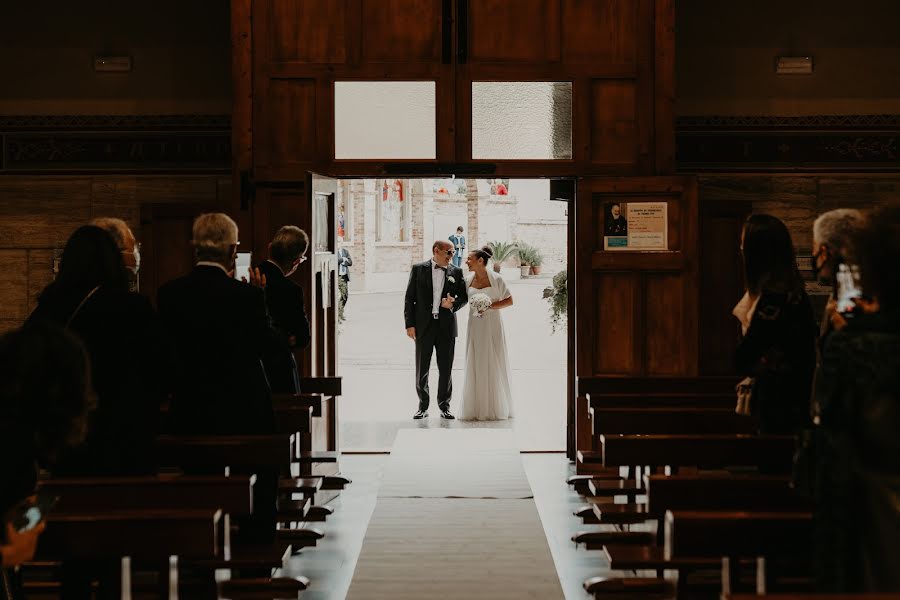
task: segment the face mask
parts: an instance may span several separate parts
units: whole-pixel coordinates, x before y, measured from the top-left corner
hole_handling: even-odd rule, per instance
[[[823,285],[832,285],[833,281],[824,278],[821,272],[824,267],[831,262],[833,266],[838,264],[841,262],[838,256],[831,256],[827,248],[823,251],[821,245],[819,250],[816,254],[812,256],[812,268],[814,277],[817,282]],[[820,265],[820,258],[822,260]]]

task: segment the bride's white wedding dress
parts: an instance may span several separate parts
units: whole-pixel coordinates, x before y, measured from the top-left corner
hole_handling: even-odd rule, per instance
[[[458,414],[461,420],[504,420],[513,417],[509,363],[501,310],[487,310],[481,318],[477,317],[470,303],[470,312],[467,331],[465,377],[461,407]],[[486,294],[493,303],[507,298],[511,295],[501,276],[487,270],[490,286],[482,289],[473,288],[474,272],[467,275],[467,291],[470,298],[479,293]]]

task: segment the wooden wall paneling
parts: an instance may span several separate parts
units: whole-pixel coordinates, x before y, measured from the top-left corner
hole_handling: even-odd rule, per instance
[[[187,274],[192,270],[195,258],[193,247],[191,243],[193,220],[209,208],[201,204],[147,204],[141,207],[142,265],[139,274],[140,291],[155,301],[159,287],[169,281]]]
[[[738,321],[731,315],[731,310],[743,293],[742,263],[740,253],[740,234],[744,220],[751,210],[750,202],[707,202],[701,202],[700,251],[700,303],[702,314],[699,325],[699,370],[702,375],[727,375],[733,373],[733,356],[737,346],[740,332]]]
[[[656,0],[637,0],[639,14],[637,32],[637,65],[635,86],[636,92],[637,116],[637,137],[638,173],[642,175],[658,174],[655,170],[654,160],[655,156],[654,147],[655,124],[654,119],[655,91],[655,68],[654,60],[656,44],[654,24]]]
[[[68,177],[23,177],[0,178],[0,248],[20,249],[27,248],[62,248],[72,231],[89,221],[91,212],[91,182],[90,178]]]
[[[0,285],[0,320],[24,320],[29,314],[28,303],[28,251],[21,249],[14,250],[0,250],[0,270],[3,274],[3,285]]]
[[[634,0],[565,0],[562,7],[562,22],[566,25],[562,39],[562,57],[564,62],[613,65],[619,65],[634,68],[637,59],[638,8],[641,3]]]
[[[294,0],[287,2],[272,2],[267,17],[269,35],[267,39],[268,60],[273,63],[288,62],[296,62],[318,64],[344,63],[347,58],[346,46],[348,37],[347,22],[348,0]]]
[[[253,144],[253,48],[252,25],[252,0],[231,0],[231,17],[230,21],[232,53],[232,100],[231,123],[232,181],[230,197],[222,199],[222,204],[235,219],[240,229],[249,229],[252,223],[249,208],[242,201],[242,194],[249,190],[242,190],[242,178],[250,174],[253,166],[252,152]]]
[[[659,273],[647,273],[644,277],[644,287],[643,292],[645,316],[645,325],[643,336],[646,341],[644,359],[646,375],[656,376],[671,375],[680,375],[690,370],[690,354],[697,351],[691,344],[693,336],[685,336],[685,325],[683,320],[674,316],[684,314],[697,309],[687,307],[687,288],[692,282],[681,274]]]
[[[591,179],[581,182],[577,201],[582,229],[577,225],[576,285],[579,305],[593,307],[587,319],[579,312],[578,324],[579,334],[591,339],[591,345],[579,344],[578,376],[617,375],[695,375],[698,368],[699,254],[697,192],[695,181],[689,178],[650,177],[646,178]],[[669,252],[603,251],[602,246],[603,206],[610,201],[626,202],[661,201],[669,202]]]
[[[595,79],[591,83],[590,159],[592,163],[614,168],[621,174],[636,172],[639,158],[638,125],[639,118],[636,94],[637,94],[635,80]]]
[[[264,102],[257,103],[255,119],[255,141],[254,158],[256,166],[269,167],[289,166],[296,164],[311,164],[317,160],[316,132],[317,126],[316,101],[316,81],[312,79],[279,79],[269,78],[265,85]]]
[[[654,30],[655,34],[653,82],[654,88],[654,107],[653,148],[655,152],[654,172],[659,175],[670,175],[675,173],[675,95],[676,91],[675,74],[675,0],[655,0]]]
[[[642,301],[644,297],[640,273],[626,272],[603,273],[593,274],[595,302],[595,317],[596,329],[590,333],[594,343],[594,361],[593,370],[594,374],[615,375],[636,375],[641,373],[643,349],[643,328]]]
[[[486,62],[504,62],[529,64],[555,62],[559,60],[560,40],[562,33],[560,29],[560,0],[478,0],[469,2],[469,58],[473,63]]]
[[[440,26],[442,5],[434,0],[362,0],[362,62],[441,62],[442,39]],[[440,25],[436,27],[428,26],[435,23]]]

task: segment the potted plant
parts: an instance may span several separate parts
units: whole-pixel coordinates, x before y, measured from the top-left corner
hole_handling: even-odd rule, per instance
[[[499,273],[501,272],[502,264],[505,260],[513,256],[517,253],[517,247],[515,243],[509,242],[494,241],[487,244],[493,252],[493,268],[495,272]]]
[[[553,277],[551,286],[544,289],[543,294],[543,298],[547,299],[550,305],[551,325],[553,333],[563,328],[566,323],[567,317],[568,298],[567,289],[567,271],[562,271]]]
[[[536,276],[541,274],[541,270],[542,263],[544,258],[539,248],[535,247],[531,247],[530,257],[531,269],[531,274]]]
[[[520,261],[521,277],[527,277],[529,274],[531,269],[533,253],[535,249],[527,243],[522,242],[518,242],[517,245],[518,250],[517,253]]]

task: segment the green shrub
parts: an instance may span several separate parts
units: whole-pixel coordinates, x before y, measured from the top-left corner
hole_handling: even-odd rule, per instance
[[[543,298],[547,299],[550,305],[551,325],[553,333],[557,332],[565,327],[567,323],[567,310],[568,304],[567,281],[567,271],[561,271],[553,277],[551,286],[544,289],[543,294]]]

